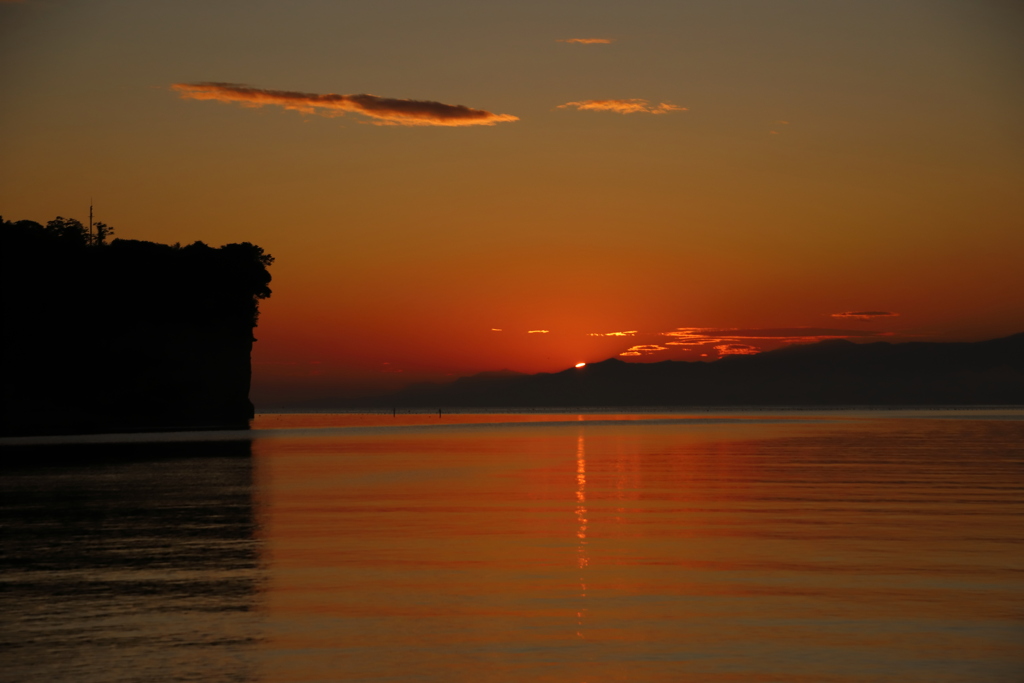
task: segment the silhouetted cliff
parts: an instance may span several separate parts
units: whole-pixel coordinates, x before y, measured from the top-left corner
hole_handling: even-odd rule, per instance
[[[182,247],[118,238],[107,244],[108,226],[92,237],[78,221],[59,218],[44,226],[31,221],[1,222],[2,268],[2,427],[3,434],[68,433],[246,426],[254,408],[249,400],[250,355],[260,299],[270,296],[268,267],[274,260],[259,247],[245,242],[212,248],[200,242]]]
[[[518,407],[618,406],[875,405],[931,405],[1024,404],[1024,333],[1005,338],[975,343],[885,343],[856,344],[841,339],[806,345],[796,345],[760,354],[728,356],[715,362],[666,361],[655,363],[628,363],[614,359],[550,374],[498,376],[484,374],[461,379],[446,385],[426,384],[413,386],[399,393],[361,402],[365,405],[389,406]]]

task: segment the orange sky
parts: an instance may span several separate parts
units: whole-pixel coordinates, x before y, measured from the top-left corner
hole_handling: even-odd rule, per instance
[[[276,257],[272,298],[263,303],[254,361],[254,397],[261,408],[488,370],[551,371],[628,352],[627,360],[706,359],[814,338],[974,340],[1024,331],[1021,120],[1024,14],[1015,4],[996,0],[962,3],[915,0],[616,2],[272,2],[234,3],[29,0],[0,3],[0,151],[0,211],[6,219],[86,218],[91,197],[98,217],[123,237],[171,243],[254,241]]]

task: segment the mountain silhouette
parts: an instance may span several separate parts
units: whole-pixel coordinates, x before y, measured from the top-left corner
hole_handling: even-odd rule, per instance
[[[795,345],[755,355],[734,355],[712,362],[665,361],[652,363],[628,363],[614,358],[559,372],[530,375],[498,375],[486,373],[460,379],[448,384],[417,384],[391,395],[352,402],[349,407],[494,407],[649,406],[734,406],[945,405],[1024,404],[1024,333],[1000,339],[969,343],[906,342],[902,343],[879,342],[860,344],[838,339],[803,345]]]

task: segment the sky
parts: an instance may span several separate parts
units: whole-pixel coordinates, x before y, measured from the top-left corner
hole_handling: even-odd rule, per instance
[[[1024,331],[1024,8],[1010,0],[653,0],[615,1],[203,0],[0,0],[0,212],[6,220],[88,217],[89,203],[119,237],[170,243],[256,243],[275,257],[271,298],[263,302],[254,353],[253,398],[259,409],[316,403],[486,371],[551,372],[612,357],[634,362],[714,359],[832,337],[859,341],[974,341]]]

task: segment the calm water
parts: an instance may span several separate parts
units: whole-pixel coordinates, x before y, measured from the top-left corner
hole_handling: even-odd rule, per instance
[[[1024,680],[1024,410],[980,411],[585,415],[267,415],[258,417],[250,443],[119,443],[18,448],[19,466],[2,472],[3,541],[0,550],[0,681],[464,681],[903,682],[1019,683]],[[80,453],[107,458],[97,466],[32,465],[39,458]]]

